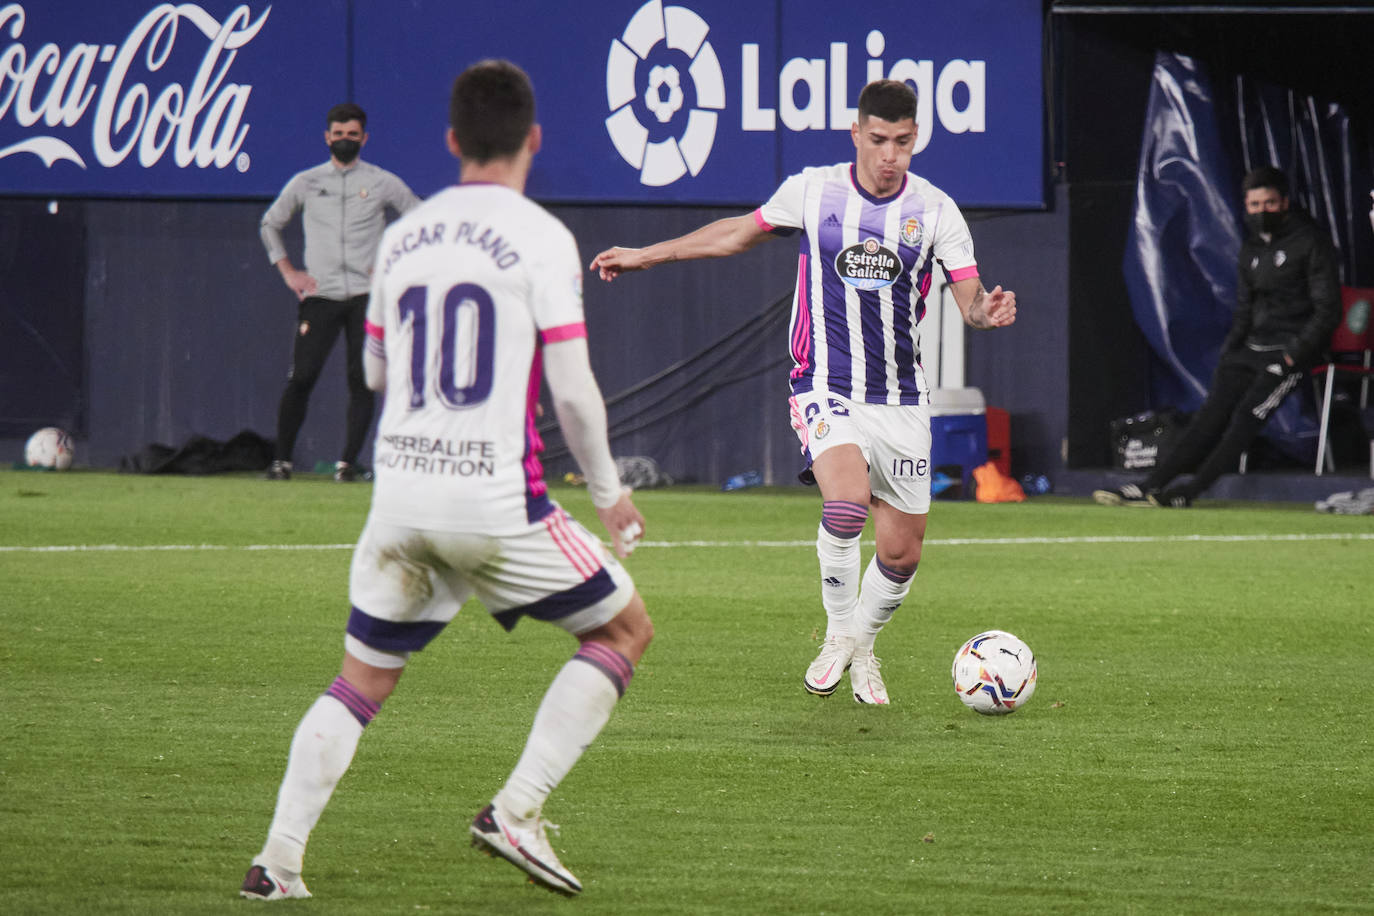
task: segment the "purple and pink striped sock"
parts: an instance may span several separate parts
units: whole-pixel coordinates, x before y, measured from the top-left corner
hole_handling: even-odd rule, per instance
[[[868,507],[856,502],[841,500],[828,500],[823,503],[821,526],[834,537],[848,539],[858,537],[864,528],[869,514]]]
[[[378,713],[380,705],[367,698],[350,683],[339,675],[327,690],[326,694],[340,701],[358,721],[362,726],[366,727]]]

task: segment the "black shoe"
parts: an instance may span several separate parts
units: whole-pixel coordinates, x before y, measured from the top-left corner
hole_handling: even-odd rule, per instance
[[[1147,492],[1136,484],[1127,484],[1118,488],[1112,489],[1102,489],[1093,491],[1093,499],[1100,504],[1110,506],[1150,506],[1154,491]]]
[[[265,475],[266,480],[277,480],[282,481],[291,479],[293,467],[291,461],[274,460],[271,464]]]
[[[1177,490],[1166,490],[1158,493],[1150,493],[1148,497],[1150,505],[1162,508],[1191,508],[1193,501],[1192,497]]]
[[[300,878],[288,882],[282,880],[261,864],[255,864],[250,867],[240,889],[240,895],[245,898],[267,901],[291,898],[308,898],[312,896]]]
[[[370,470],[339,460],[335,465],[334,480],[340,482],[350,482],[369,481],[373,479],[373,475]]]

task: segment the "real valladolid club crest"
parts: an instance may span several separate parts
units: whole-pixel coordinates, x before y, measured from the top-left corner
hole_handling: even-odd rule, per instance
[[[258,36],[271,11],[268,5],[254,20],[248,5],[238,6],[222,20],[193,3],[153,5],[118,43],[103,41],[107,36],[95,36],[61,47],[53,42],[25,44],[25,30],[31,19],[24,3],[10,3],[0,8],[0,34],[10,41],[0,49],[0,130],[7,119],[22,128],[23,138],[15,142],[0,141],[0,159],[22,155],[37,156],[47,168],[64,161],[83,169],[116,167],[132,157],[146,169],[170,156],[177,167],[224,168],[232,164],[241,173],[251,165],[241,147],[249,128],[243,121],[252,86],[231,80],[228,72],[236,53]],[[204,42],[198,67],[194,73],[173,73],[168,60],[189,42]],[[60,15],[60,4],[37,3],[34,18]],[[79,149],[71,142],[83,132],[89,137],[89,148]]]
[[[916,247],[919,243],[921,239],[921,225],[918,219],[913,216],[905,219],[901,228],[901,239],[907,246]]]

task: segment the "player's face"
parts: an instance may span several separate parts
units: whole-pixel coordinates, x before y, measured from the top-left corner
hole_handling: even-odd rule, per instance
[[[869,116],[855,123],[850,130],[856,150],[856,170],[860,183],[866,191],[880,197],[890,196],[899,189],[912,157],[917,129],[915,121],[909,118],[894,123],[875,116]]]
[[[1265,212],[1281,212],[1287,210],[1289,206],[1288,198],[1281,196],[1277,189],[1262,187],[1249,190],[1245,194],[1244,203],[1246,212],[1251,214]]]

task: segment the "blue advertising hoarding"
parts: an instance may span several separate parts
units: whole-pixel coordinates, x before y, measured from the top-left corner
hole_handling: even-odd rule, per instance
[[[347,91],[346,0],[313,0],[309,5],[221,2],[161,4],[139,0],[29,0],[0,4],[0,193],[108,196],[239,197],[275,194],[293,172],[324,158],[324,113]]]
[[[0,193],[124,196],[271,197],[294,172],[325,159],[322,113],[349,94],[369,111],[371,136],[363,156],[403,177],[421,195],[434,192],[457,176],[443,143],[450,81],[467,65],[485,57],[507,57],[528,70],[535,84],[545,142],[530,181],[530,195],[548,202],[756,204],[795,170],[852,158],[849,130],[861,85],[878,76],[907,80],[919,93],[917,150],[912,166],[966,206],[1039,207],[1044,204],[1040,0],[967,0],[959,4],[906,0],[874,0],[862,6],[803,0],[783,4],[706,0],[550,4],[543,0],[512,0],[481,11],[445,0],[326,0],[304,4],[68,0],[60,18],[52,4],[29,2],[0,5]]]

